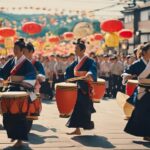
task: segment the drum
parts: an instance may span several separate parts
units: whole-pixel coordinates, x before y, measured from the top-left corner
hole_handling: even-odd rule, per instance
[[[38,120],[38,116],[40,116],[40,113],[42,109],[42,105],[40,95],[37,95],[37,99],[33,100],[35,101],[29,102],[29,107],[28,112],[26,118],[30,120]]]
[[[138,80],[128,80],[126,87],[126,94],[130,96],[132,95],[134,91],[138,84]]]
[[[58,83],[55,85],[56,95],[56,101],[57,105],[60,115],[60,117],[69,117],[72,112],[76,102],[77,98],[77,85],[73,83],[69,83],[61,82],[63,83]]]
[[[118,91],[116,98],[116,100],[118,104],[123,111],[126,117],[126,119],[130,118],[134,109],[134,106],[127,102],[127,100],[129,97],[129,96],[123,93],[119,92]]]
[[[98,103],[99,103],[101,98],[103,97],[105,93],[106,85],[105,80],[103,79],[98,78],[97,82],[93,82],[92,84],[94,92],[93,93],[93,97],[92,98],[93,102]]]
[[[1,105],[1,109],[3,114],[5,113],[16,114],[23,113],[27,113],[28,107],[28,94],[26,92],[22,92],[21,91],[17,92],[4,92],[0,93]]]

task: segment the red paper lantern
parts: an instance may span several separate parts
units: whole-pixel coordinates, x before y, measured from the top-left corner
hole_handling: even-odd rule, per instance
[[[73,40],[74,39],[74,35],[73,32],[65,32],[63,35],[64,39],[67,40]]]
[[[97,41],[99,41],[103,39],[103,38],[102,34],[96,33],[98,34],[94,34],[94,39]]]
[[[42,29],[42,26],[38,24],[35,22],[29,22],[25,23],[22,27],[22,31],[31,35],[34,34],[40,33]]]
[[[131,30],[127,29],[123,29],[119,32],[119,36],[122,38],[123,38],[127,39],[132,38],[133,34],[133,32]]]
[[[120,20],[110,19],[112,20],[107,20],[103,22],[102,21],[101,28],[101,29],[105,31],[106,32],[117,32],[121,30],[122,28],[123,30],[123,24]]]
[[[15,30],[11,28],[7,27],[3,27],[5,28],[0,28],[0,36],[5,37],[5,38],[10,37],[15,35]]]
[[[49,36],[49,42],[51,43],[55,43],[53,44],[59,43],[60,40],[58,36],[51,36],[50,38]]]
[[[4,44],[4,38],[0,36],[0,44]]]

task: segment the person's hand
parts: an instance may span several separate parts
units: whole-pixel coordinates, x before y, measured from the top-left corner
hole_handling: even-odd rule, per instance
[[[85,80],[89,81],[93,81],[93,79],[91,75],[92,74],[87,74],[86,73]]]
[[[131,75],[126,75],[128,76],[124,76],[125,81],[126,80],[129,80],[133,78],[133,76]]]
[[[39,83],[41,83],[45,81],[45,77],[42,76],[38,76],[37,79]]]

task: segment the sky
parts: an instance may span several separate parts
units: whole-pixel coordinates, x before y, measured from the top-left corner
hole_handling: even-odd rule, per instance
[[[66,14],[68,10],[77,10],[90,12],[94,12],[95,16],[100,19],[111,18],[120,18],[123,16],[121,12],[120,12],[127,3],[120,3],[120,1],[129,1],[127,0],[0,0],[0,5],[1,7],[5,7],[7,8],[7,12],[12,13],[27,14],[44,13],[49,13],[49,12],[65,10]],[[27,7],[31,7],[38,8],[36,7],[42,8],[46,8],[46,10],[36,10],[32,9],[28,10],[23,9],[17,10],[19,9],[12,10],[13,7],[17,8],[22,7],[22,8]],[[48,12],[47,9],[52,9]]]

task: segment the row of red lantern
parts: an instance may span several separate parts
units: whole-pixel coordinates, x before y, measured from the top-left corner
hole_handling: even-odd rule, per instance
[[[22,31],[26,33],[31,35],[36,34],[41,32],[42,28],[42,26],[34,22],[29,22],[25,23],[22,27]],[[15,36],[16,32],[15,29],[8,27],[3,27],[5,28],[0,28],[0,36],[1,36],[5,38]]]
[[[119,32],[119,36],[123,38],[131,38],[133,35],[132,31],[127,29],[123,29],[123,25],[122,21],[114,19],[109,19],[111,20],[107,20],[101,23],[101,26],[100,26],[103,31],[108,32]]]
[[[101,26],[100,26],[102,30],[106,32],[105,37],[105,44],[109,47],[117,47],[119,44],[119,38],[128,39],[133,37],[133,32],[131,30],[127,29],[123,29],[123,25],[122,21],[114,19],[109,19],[111,20],[107,20],[101,23]],[[114,32],[118,32],[118,34],[116,33]]]
[[[15,36],[16,33],[14,29],[7,27],[3,27],[5,28],[0,28],[0,36],[4,37],[5,38],[13,36]]]

